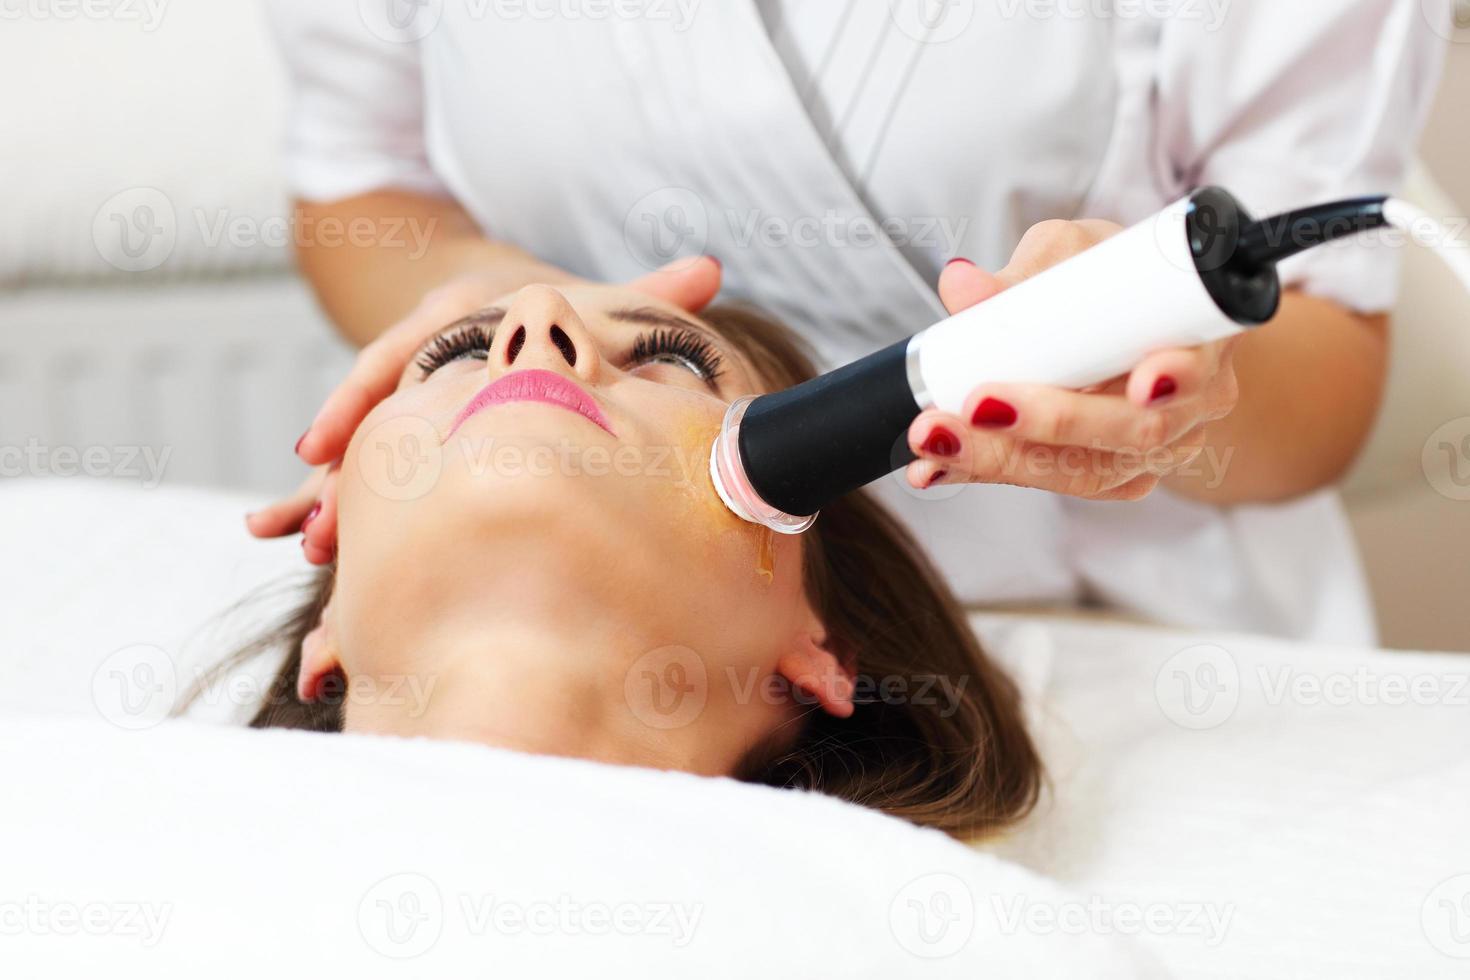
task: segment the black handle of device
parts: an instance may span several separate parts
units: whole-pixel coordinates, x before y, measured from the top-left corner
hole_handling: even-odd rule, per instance
[[[749,406],[740,425],[739,450],[749,483],[766,503],[790,515],[802,517],[817,513],[824,505],[905,466],[915,458],[907,443],[907,429],[920,412],[907,377],[908,338],[844,367],[781,392],[757,397]]]

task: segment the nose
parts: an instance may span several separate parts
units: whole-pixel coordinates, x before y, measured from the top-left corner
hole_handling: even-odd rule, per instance
[[[571,375],[584,382],[596,382],[601,363],[595,343],[581,318],[561,292],[547,285],[530,285],[521,289],[510,305],[491,346],[488,369],[496,375],[518,370],[538,368]]]

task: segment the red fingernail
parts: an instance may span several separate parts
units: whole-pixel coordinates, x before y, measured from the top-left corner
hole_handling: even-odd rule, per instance
[[[1150,404],[1155,403],[1171,396],[1177,392],[1177,385],[1173,378],[1165,376],[1161,376],[1156,382],[1150,398]]]
[[[972,424],[978,427],[997,429],[1008,428],[1014,425],[1018,419],[1018,415],[1014,407],[1007,403],[998,399],[986,397],[977,407],[972,417]]]
[[[959,454],[961,446],[958,438],[948,430],[942,427],[936,427],[921,446],[922,452],[928,454],[945,458],[952,458]]]
[[[298,456],[300,453],[301,447],[304,441],[310,433],[310,428],[296,441],[294,451]]]
[[[955,257],[946,264],[946,268],[959,264],[973,266],[975,263],[967,258],[963,257]]]
[[[926,489],[930,488],[936,485],[948,475],[948,470],[941,469],[933,474],[926,485]]]
[[[303,521],[300,528],[302,534],[304,535],[311,522],[319,516],[322,508],[322,504],[319,500],[311,509],[306,516]]]

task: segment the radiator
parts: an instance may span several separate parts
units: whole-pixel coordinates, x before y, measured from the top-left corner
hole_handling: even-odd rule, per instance
[[[333,384],[351,364],[351,352],[326,325],[303,284],[287,275],[157,287],[83,286],[26,290],[0,295],[0,478],[121,479],[152,486],[161,483],[199,485],[271,494],[294,487],[307,470],[292,453],[293,445]]]

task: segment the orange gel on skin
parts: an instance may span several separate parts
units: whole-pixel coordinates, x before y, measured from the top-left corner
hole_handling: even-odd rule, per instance
[[[732,538],[742,547],[753,551],[753,568],[756,576],[766,587],[774,583],[775,555],[774,531],[740,520],[724,504],[714,487],[708,469],[709,452],[720,432],[720,423],[690,417],[681,434],[680,459],[675,461],[682,471],[679,477],[683,484],[700,497],[711,513],[710,527],[715,528],[720,538]]]

